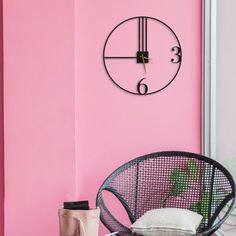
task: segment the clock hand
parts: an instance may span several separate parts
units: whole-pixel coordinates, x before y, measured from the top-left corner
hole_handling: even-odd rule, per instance
[[[145,56],[141,57],[148,60],[154,60],[152,58],[144,57]]]
[[[138,20],[138,51],[147,51],[147,17],[139,17]]]
[[[147,17],[144,18],[145,28],[145,34],[144,32],[145,36],[145,51],[148,51],[147,46],[147,30],[148,32],[147,27]]]
[[[142,54],[141,58],[142,58],[144,68],[145,74],[147,73],[146,68],[144,56]]]

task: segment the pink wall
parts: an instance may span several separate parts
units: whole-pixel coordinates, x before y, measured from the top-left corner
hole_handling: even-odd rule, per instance
[[[147,0],[142,2],[134,0],[126,1],[115,1],[105,0],[101,1],[87,0],[76,0],[76,105],[77,157],[78,161],[77,165],[78,195],[79,199],[89,199],[94,207],[96,193],[106,176],[123,163],[138,156],[148,153],[164,150],[183,150],[200,153],[201,106],[201,1],[195,1],[183,0],[179,1],[165,0]],[[172,27],[178,36],[182,45],[183,53],[183,62],[179,74],[174,82],[162,92],[147,96],[139,96],[126,93],[117,87],[108,77],[105,71],[102,60],[102,52],[106,38],[112,29],[120,22],[131,17],[142,15],[151,16],[162,20]],[[121,43],[119,51],[127,45]],[[127,44],[133,37],[127,37]]]
[[[74,135],[74,32],[74,2],[70,0],[24,0],[6,0],[4,4],[4,46],[5,56],[4,60],[5,66],[4,70],[5,132],[5,236],[27,236],[31,235],[40,236],[51,236],[58,235],[58,225],[57,210],[64,200],[75,199],[75,184],[74,161],[75,156]]]
[[[3,21],[2,16],[2,1],[0,1],[0,236],[3,236],[4,232],[4,147],[3,136],[4,138],[3,132],[4,128],[3,127]]]
[[[95,204],[95,197],[100,184],[109,173],[121,164],[137,156],[160,150],[183,150],[200,152],[200,130],[201,62],[201,1],[147,0],[138,4],[136,0],[122,1],[94,0],[33,0],[24,0],[6,0],[4,5],[4,68],[5,170],[5,236],[20,235],[50,236],[58,234],[57,210],[64,200],[89,199],[93,207]],[[106,37],[113,27],[126,18],[144,14],[161,19],[174,28],[182,44],[184,58],[180,73],[172,85],[162,92],[146,97],[124,93],[111,82],[105,73],[102,61],[102,50]]]

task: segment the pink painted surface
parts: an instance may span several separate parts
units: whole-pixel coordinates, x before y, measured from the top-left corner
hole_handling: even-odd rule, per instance
[[[99,187],[108,174],[125,162],[138,156],[148,153],[165,150],[182,150],[200,153],[201,107],[201,1],[195,1],[183,0],[179,1],[165,0],[147,0],[142,2],[134,0],[126,1],[112,1],[76,0],[76,114],[77,150],[76,154],[77,160],[78,199],[89,199],[93,207],[95,203],[95,198]],[[183,54],[183,62],[179,74],[172,84],[161,92],[147,96],[139,96],[126,93],[116,86],[107,75],[102,60],[103,46],[108,35],[117,24],[128,18],[141,15],[155,17],[167,23],[176,33],[181,43]],[[127,44],[122,43],[118,44],[118,52],[128,45],[132,39],[132,35],[126,38]],[[101,226],[100,234],[106,233],[105,229]],[[119,78],[126,75],[123,72]],[[142,66],[137,73],[141,73]],[[114,53],[116,49],[111,49]],[[121,220],[125,220],[122,215]],[[154,72],[158,74],[159,70]]]
[[[2,1],[0,1],[0,236],[3,236],[4,234],[4,135],[3,130],[4,132],[3,119],[3,34],[2,7]]]
[[[58,236],[58,222],[57,209],[61,206],[63,201],[75,199],[75,178],[74,165],[75,161],[74,130],[74,2],[70,0],[27,0],[23,2],[19,0],[6,0],[4,4],[4,67],[5,133],[5,236],[27,236],[31,235],[40,236]]]
[[[200,152],[200,123],[201,55],[201,1],[192,1],[184,0],[176,2],[169,0],[148,0],[138,3],[134,0],[126,1],[109,1],[75,0],[76,7],[74,10],[74,1],[69,0],[39,0],[31,1],[9,0],[4,2],[4,53],[5,149],[5,236],[17,235],[22,236],[34,235],[39,236],[47,236],[58,235],[57,209],[64,200],[89,199],[93,208],[95,204],[95,197],[98,189],[105,177],[118,166],[134,157],[151,152],[165,150],[183,150]],[[124,92],[114,85],[105,72],[102,60],[102,49],[106,38],[112,29],[121,21],[136,15],[148,15],[162,20],[172,27],[177,34],[183,49],[183,64],[175,81],[165,91],[146,97],[132,95]],[[74,36],[76,36],[76,49],[74,45]],[[106,232],[102,227],[100,234]],[[125,220],[123,214],[120,220]],[[76,19],[74,26],[74,15]]]

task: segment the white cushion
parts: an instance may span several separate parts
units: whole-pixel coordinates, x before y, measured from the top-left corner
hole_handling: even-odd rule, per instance
[[[156,209],[148,211],[141,217],[134,222],[131,226],[132,233],[140,234],[144,236],[186,236],[195,235],[197,228],[198,228],[203,217],[196,213],[186,209],[172,208],[163,208],[159,209]]]

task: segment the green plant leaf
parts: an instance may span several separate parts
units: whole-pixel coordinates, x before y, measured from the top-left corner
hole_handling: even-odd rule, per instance
[[[210,202],[210,192],[204,192],[201,199],[200,203],[201,213],[202,214],[204,219],[207,219],[208,217],[208,210]]]
[[[192,180],[196,181],[199,175],[199,169],[197,164],[195,160],[190,160],[192,159],[188,160],[188,164],[187,162],[189,174]]]
[[[173,196],[179,196],[181,195],[188,190],[189,186],[189,177],[187,173],[181,169],[179,168],[174,168],[171,173],[169,177],[169,181],[171,186],[171,190],[170,190]]]
[[[190,210],[198,213],[201,214],[200,203],[195,203],[191,205],[189,209]]]
[[[192,204],[189,209],[198,213],[202,215],[203,217],[203,219],[208,219],[208,210],[210,202],[210,192],[204,192],[201,197],[200,201],[197,203]],[[212,198],[214,198],[213,195]]]

